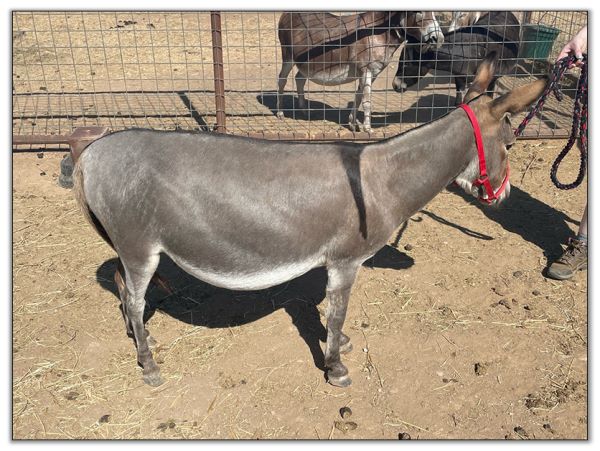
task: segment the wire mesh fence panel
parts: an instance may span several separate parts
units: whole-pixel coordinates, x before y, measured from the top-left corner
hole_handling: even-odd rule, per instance
[[[214,113],[210,19],[208,13],[108,12],[17,12],[13,13],[13,134],[17,135],[70,133],[75,127],[92,125],[107,126],[114,130],[132,127],[196,129],[207,125]]]
[[[564,45],[581,29],[588,24],[588,11],[534,11],[532,12],[522,12],[517,15],[522,22],[520,38],[520,49],[518,63],[513,73],[508,76],[502,77],[500,84],[504,89],[511,90],[533,78],[538,78],[548,74]],[[566,72],[565,76],[560,83],[561,90],[565,95],[563,101],[559,102],[554,96],[550,96],[546,102],[537,119],[529,124],[524,134],[527,137],[566,137],[570,133],[573,117],[573,107],[579,79],[579,69],[575,68]]]
[[[474,74],[478,62],[493,48],[500,58],[496,95],[547,74],[561,48],[587,21],[587,11],[430,13],[429,12],[295,13],[290,17],[280,12],[221,12],[224,91],[227,133],[272,138],[323,139],[382,139],[430,121],[452,110]],[[13,135],[64,135],[81,126],[106,126],[114,130],[135,127],[162,129],[213,130],[217,121],[210,12],[14,11],[12,17],[13,57]],[[563,80],[564,101],[548,100],[539,117],[526,128],[527,137],[567,136],[570,128],[579,69],[572,69]],[[351,108],[357,100],[362,101],[357,113]]]

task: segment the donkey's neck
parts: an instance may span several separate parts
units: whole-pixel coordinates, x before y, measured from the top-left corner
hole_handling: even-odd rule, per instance
[[[391,219],[397,226],[421,209],[459,175],[469,164],[475,155],[473,130],[464,112],[455,111],[432,123],[391,139],[371,146],[382,156],[386,169],[381,171],[381,182],[386,184],[387,190],[394,198],[384,200],[390,207]]]

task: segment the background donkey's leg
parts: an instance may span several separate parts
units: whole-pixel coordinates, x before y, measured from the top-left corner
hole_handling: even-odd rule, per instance
[[[304,90],[307,79],[301,72],[299,69],[295,77],[297,91],[298,93],[298,107],[302,115],[306,115],[306,110],[305,112],[306,107],[305,92]]]
[[[281,119],[285,116],[281,109],[282,105],[282,95],[284,91],[285,86],[287,82],[287,78],[294,65],[293,61],[283,61],[281,69],[279,74],[278,81],[277,104],[277,112],[276,114],[279,119]]]
[[[354,282],[359,265],[355,264],[345,264],[342,266],[327,266],[328,274],[327,295],[328,299],[327,320],[327,341],[325,355],[325,365],[327,369],[327,377],[330,384],[337,386],[344,387],[351,384],[347,368],[342,364],[340,356],[340,345],[343,340],[346,347],[349,345],[348,337],[341,333],[346,314],[351,288]]]
[[[357,117],[359,107],[362,101],[365,82],[365,73],[362,73],[357,90],[355,94],[355,98],[349,117],[349,126],[352,131],[358,131],[358,126],[361,124]]]
[[[122,258],[124,268],[126,277],[125,282],[127,293],[125,297],[124,311],[131,325],[136,344],[138,361],[143,368],[143,378],[146,383],[153,386],[158,386],[163,382],[160,376],[159,368],[153,358],[149,347],[147,338],[148,334],[143,323],[143,318],[145,306],[145,294],[150,281],[158,265],[160,258],[159,254],[153,254],[143,259],[139,258]]]
[[[466,88],[467,81],[465,76],[455,76],[456,93],[455,106],[459,105],[463,103],[463,98],[464,92]]]
[[[363,103],[364,118],[363,125],[363,130],[367,132],[371,132],[371,87],[375,77],[372,77],[372,73],[369,69],[365,73],[365,78],[363,90],[363,94],[364,98]]]

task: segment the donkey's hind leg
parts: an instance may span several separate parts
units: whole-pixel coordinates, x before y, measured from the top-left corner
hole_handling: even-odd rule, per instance
[[[128,336],[133,338],[133,331],[131,326],[131,322],[128,317],[126,304],[127,292],[125,281],[125,271],[122,263],[120,259],[118,259],[118,265],[114,275],[114,279],[118,290],[121,303],[121,310],[125,324],[126,332]]]
[[[143,369],[143,381],[152,386],[157,386],[163,383],[158,366],[154,360],[148,344],[148,334],[145,328],[143,320],[144,310],[146,304],[145,299],[145,294],[150,281],[158,265],[160,258],[159,254],[154,254],[142,259],[122,259],[126,277],[125,282],[126,292],[124,304],[124,312],[129,322],[134,336],[137,349],[137,358],[139,363]]]
[[[364,76],[361,76],[357,90],[355,94],[355,99],[351,106],[351,110],[348,121],[349,121],[349,126],[352,131],[359,131],[359,127],[362,125],[358,119],[358,109],[362,103],[364,86]]]
[[[340,337],[340,351],[339,349],[340,354],[345,354],[349,353],[353,350],[353,346],[351,342],[350,343],[350,338],[342,332],[340,332],[341,336]]]
[[[125,280],[125,271],[122,263],[120,259],[118,259],[118,266],[114,275],[114,279],[118,290],[121,303],[120,307],[123,317],[126,329],[127,336],[134,339],[134,334],[131,326],[131,322],[127,313],[127,304],[126,300],[127,296],[127,292]],[[161,279],[159,286],[164,290],[172,294],[172,290],[167,280],[163,280],[156,272],[151,280]],[[154,338],[150,336],[148,331],[146,330],[147,341],[150,347],[156,345]]]
[[[286,83],[287,83],[287,78],[294,65],[293,61],[286,61],[284,60],[279,74],[278,81],[277,102],[276,106],[277,110],[276,114],[279,119],[284,119],[284,114],[282,110],[282,97]]]
[[[305,116],[307,115],[306,107],[307,107],[305,96],[305,85],[307,80],[305,76],[298,70],[295,77],[297,93],[298,93],[298,106],[300,115]]]

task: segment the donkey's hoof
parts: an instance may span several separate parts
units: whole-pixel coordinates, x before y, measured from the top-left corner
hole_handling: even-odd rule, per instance
[[[348,340],[348,342],[340,346],[339,350],[340,354],[345,354],[350,353],[353,349],[353,345]]]
[[[278,119],[282,120],[284,119],[284,115],[283,111],[277,111],[276,116]]]
[[[338,387],[347,387],[352,384],[351,383],[351,378],[347,375],[343,375],[345,376],[336,377],[332,376],[328,376],[328,382],[332,385]]]
[[[164,381],[161,377],[159,372],[158,371],[147,374],[144,374],[143,377],[144,382],[149,385],[155,387],[162,385]]]
[[[349,126],[350,130],[354,132],[358,132],[362,127],[362,123],[351,113],[349,116]]]
[[[348,370],[340,361],[331,365],[327,372],[327,378],[329,383],[335,386],[342,387],[346,387],[351,384],[351,380],[348,374]]]

